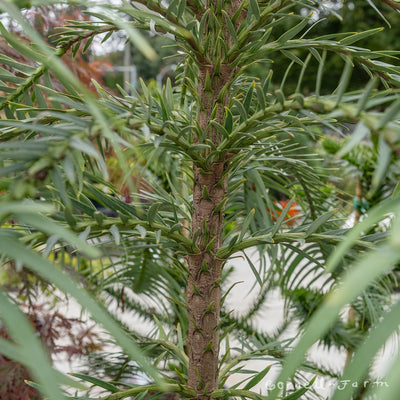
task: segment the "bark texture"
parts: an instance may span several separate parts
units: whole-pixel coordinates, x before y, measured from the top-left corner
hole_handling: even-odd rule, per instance
[[[221,133],[210,124],[211,119],[224,125],[225,111],[229,96],[229,90],[235,71],[227,57],[230,48],[234,43],[218,2],[206,1],[205,9],[209,8],[215,17],[207,19],[204,37],[201,43],[208,49],[198,60],[198,79],[197,92],[199,101],[198,105],[197,118],[200,129],[196,134],[196,142],[211,145],[209,149],[202,150],[202,157],[206,165],[193,165],[193,175],[194,179],[193,192],[192,238],[200,249],[199,253],[187,256],[188,266],[187,303],[189,322],[188,342],[189,368],[188,385],[196,391],[198,400],[209,400],[212,392],[218,388],[219,336],[219,329],[221,302],[221,274],[223,265],[226,260],[217,258],[216,254],[222,243],[222,234],[228,182],[227,171],[230,154],[216,151],[221,142]],[[234,0],[221,3],[230,18],[240,7],[242,2]],[[236,19],[235,30],[239,26],[246,13],[245,12]],[[215,25],[215,18],[220,22]]]
[[[187,304],[189,316],[188,350],[189,354],[189,370],[188,385],[197,392],[197,398],[203,400],[209,399],[212,392],[218,388],[219,327],[221,303],[221,273],[224,260],[218,259],[215,254],[221,246],[224,212],[224,204],[227,193],[227,180],[226,173],[227,161],[225,155],[216,155],[210,163],[208,171],[194,165],[193,170],[194,179],[193,196],[192,237],[196,237],[196,243],[201,253],[188,256],[188,267]],[[221,140],[218,130],[207,128],[214,106],[218,107],[215,118],[219,123],[223,121],[225,99],[218,95],[232,76],[232,69],[228,66],[221,65],[216,73],[214,66],[207,65],[200,68],[199,75],[198,93],[201,100],[201,108],[198,114],[198,121],[206,139],[211,141],[217,147]],[[206,151],[202,156],[206,157],[210,155]]]
[[[226,180],[221,184],[223,169],[223,163],[214,164],[213,171],[207,174],[202,174],[196,167],[194,172],[195,176],[194,200],[195,210],[193,217],[193,228],[195,232],[200,229],[199,241],[200,253],[189,257],[189,271],[187,293],[187,298],[189,314],[189,377],[188,384],[196,390],[199,399],[207,399],[212,391],[217,389],[217,379],[219,344],[219,330],[218,326],[220,313],[221,293],[221,274],[223,260],[217,259],[215,253],[220,246],[222,229],[220,213],[212,213],[217,205],[223,201],[226,193]],[[207,190],[209,194],[208,200],[203,194]]]

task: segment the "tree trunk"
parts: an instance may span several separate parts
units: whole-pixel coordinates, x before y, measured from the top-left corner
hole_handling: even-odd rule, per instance
[[[215,19],[210,18],[206,24],[203,44],[208,43],[206,53],[199,60],[199,73],[197,91],[199,101],[197,117],[201,132],[196,135],[196,143],[212,144],[210,149],[202,150],[202,158],[208,162],[206,166],[193,165],[193,194],[192,239],[196,238],[196,243],[201,252],[187,256],[188,266],[187,303],[189,322],[188,340],[187,340],[189,360],[188,385],[196,391],[198,400],[209,400],[212,392],[218,388],[219,338],[219,328],[221,304],[221,273],[225,259],[216,258],[216,254],[222,244],[225,203],[227,195],[228,179],[227,172],[230,154],[213,150],[221,144],[221,133],[210,124],[211,118],[223,126],[230,84],[234,75],[234,70],[226,55],[234,42],[217,2],[206,1],[206,8],[210,8],[215,16],[220,22],[214,25]],[[241,5],[239,0],[221,2],[224,9],[231,18]],[[237,17],[235,29],[237,29],[245,15]],[[223,47],[217,37],[224,42]]]
[[[213,213],[216,206],[222,202],[226,194],[226,180],[221,181],[224,170],[223,163],[214,163],[212,171],[206,174],[200,172],[198,168],[194,167],[195,184],[193,198],[194,205],[193,226],[193,232],[200,230],[198,238],[198,245],[202,251],[198,254],[189,256],[188,261],[189,271],[187,291],[187,303],[189,315],[189,332],[188,337],[189,359],[189,375],[188,384],[198,393],[198,399],[208,399],[211,392],[217,389],[217,379],[219,344],[219,321],[221,304],[221,275],[223,260],[218,259],[215,254],[221,244],[222,222],[220,213]],[[207,199],[203,194],[208,191]]]
[[[224,260],[216,258],[216,253],[221,246],[224,214],[224,204],[227,193],[227,181],[226,170],[228,163],[225,155],[216,154],[211,159],[207,171],[194,164],[193,171],[194,176],[193,195],[192,237],[196,237],[196,243],[201,251],[197,254],[187,256],[188,266],[187,302],[189,321],[188,345],[189,359],[189,368],[188,385],[196,391],[198,399],[204,400],[209,399],[212,392],[218,388],[219,327],[221,303],[221,274]],[[200,68],[199,73],[198,93],[201,103],[198,115],[199,124],[203,132],[207,132],[205,138],[218,147],[221,140],[219,132],[215,129],[207,129],[214,107],[218,107],[215,117],[216,122],[222,123],[224,112],[225,99],[220,99],[219,94],[232,75],[232,69],[222,64],[217,74],[213,66],[208,65]],[[203,153],[204,158],[210,155],[210,150]],[[202,139],[198,138],[196,142],[200,143]]]

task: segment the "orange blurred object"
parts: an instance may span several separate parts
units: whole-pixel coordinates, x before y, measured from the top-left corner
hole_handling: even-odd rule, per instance
[[[293,226],[297,222],[297,218],[295,218],[300,212],[300,208],[297,202],[293,202],[287,213],[287,214],[284,219],[289,225]],[[270,211],[272,210],[267,209],[268,212],[271,216],[273,221],[276,222],[277,218],[277,216],[279,217],[289,202],[289,200],[281,200],[279,201],[274,201],[274,207],[275,205],[274,212]]]

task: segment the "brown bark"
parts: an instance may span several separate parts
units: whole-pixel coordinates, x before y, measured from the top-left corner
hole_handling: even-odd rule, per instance
[[[201,252],[187,256],[188,268],[188,279],[186,295],[189,320],[189,328],[187,344],[189,360],[188,385],[196,391],[198,400],[209,400],[212,392],[218,388],[219,338],[219,329],[221,302],[221,272],[225,260],[216,258],[216,254],[222,243],[222,234],[224,218],[224,206],[227,194],[229,154],[222,154],[216,151],[211,155],[211,149],[202,151],[202,155],[208,165],[193,165],[193,208],[191,238],[196,237],[196,243]],[[216,16],[220,19],[221,25],[214,25],[213,18],[207,22],[204,43],[208,42],[206,38],[213,38],[205,54],[198,59],[199,72],[197,90],[199,101],[197,119],[202,132],[195,138],[197,143],[211,143],[217,148],[221,141],[221,133],[209,124],[212,118],[223,125],[230,85],[234,75],[234,69],[225,55],[234,42],[221,14]],[[224,2],[224,9],[231,17],[241,5],[241,0]],[[205,9],[210,8],[216,13],[216,2],[206,1]],[[225,46],[219,46],[218,37],[224,41]],[[235,24],[240,24],[239,17]]]
[[[221,274],[224,260],[217,258],[215,254],[222,244],[222,233],[224,213],[223,203],[227,193],[227,182],[226,171],[227,163],[225,155],[216,155],[210,162],[208,170],[200,169],[196,164],[193,168],[194,179],[193,196],[192,237],[197,236],[196,243],[201,252],[187,257],[188,264],[187,303],[189,319],[188,346],[189,360],[188,385],[194,389],[197,394],[196,398],[203,400],[210,399],[211,392],[218,388],[219,329],[221,302]],[[207,132],[205,137],[217,146],[221,140],[220,133],[215,129],[207,129],[213,108],[217,105],[218,109],[215,118],[221,124],[223,119],[225,100],[219,97],[220,92],[227,82],[231,79],[233,71],[229,66],[221,65],[219,71],[215,71],[215,67],[211,65],[206,65],[199,68],[198,94],[201,101],[198,117],[199,124],[203,132]],[[206,157],[209,153],[205,152],[202,156]]]
[[[219,324],[221,296],[221,275],[223,260],[218,259],[214,254],[221,245],[222,222],[220,213],[213,213],[214,208],[224,199],[226,192],[226,179],[220,184],[224,169],[222,163],[213,164],[213,171],[207,174],[202,174],[195,168],[195,184],[193,198],[194,203],[193,228],[194,233],[199,229],[198,244],[201,250],[199,254],[188,256],[189,271],[187,291],[187,302],[189,314],[189,332],[188,336],[189,358],[189,374],[188,383],[198,394],[197,399],[208,399],[212,391],[217,389],[218,356],[219,352]],[[205,198],[204,194],[207,189],[210,198]]]

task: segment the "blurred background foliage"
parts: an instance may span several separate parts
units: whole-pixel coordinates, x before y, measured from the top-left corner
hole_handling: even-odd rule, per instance
[[[284,23],[278,24],[271,35],[271,40],[277,38],[301,18],[313,13],[309,26],[312,30],[313,36],[324,36],[338,33],[361,32],[376,28],[383,28],[384,32],[356,42],[358,47],[374,50],[398,50],[398,38],[400,34],[400,13],[396,10],[383,3],[379,4],[380,14],[364,0],[344,1],[345,2],[335,0],[320,4],[319,13],[303,5],[297,5],[294,9],[293,18],[286,18]],[[167,37],[148,33],[149,40],[159,56],[156,62],[151,62],[135,49],[130,48],[131,62],[137,67],[137,76],[146,81],[157,78],[160,72],[164,78],[164,71],[169,70],[171,77],[174,69],[169,67],[177,64],[176,47],[173,41]],[[248,75],[257,79],[263,80],[272,69],[275,83],[281,82],[290,62],[284,55],[274,54],[274,63],[261,62],[248,67]],[[336,84],[339,80],[343,69],[343,59],[336,54],[330,54],[326,60],[326,71],[329,71],[329,79],[325,79],[321,94],[329,94],[336,88]],[[303,81],[303,92],[306,96],[314,91],[318,65],[317,61],[312,58]],[[369,79],[368,73],[360,66],[356,64],[348,90],[356,90],[362,88]],[[106,56],[95,56],[95,60],[109,62],[115,66],[122,66],[124,62],[124,50],[113,51],[110,45],[110,54],[105,48]],[[285,87],[285,92],[294,93],[297,83],[297,79],[301,66],[294,65],[286,80]],[[106,82],[111,88],[116,83],[123,85],[123,74],[114,72],[108,73]],[[294,54],[304,61],[307,50],[297,49]],[[389,58],[383,61],[391,62]],[[119,39],[120,44],[124,39]]]

